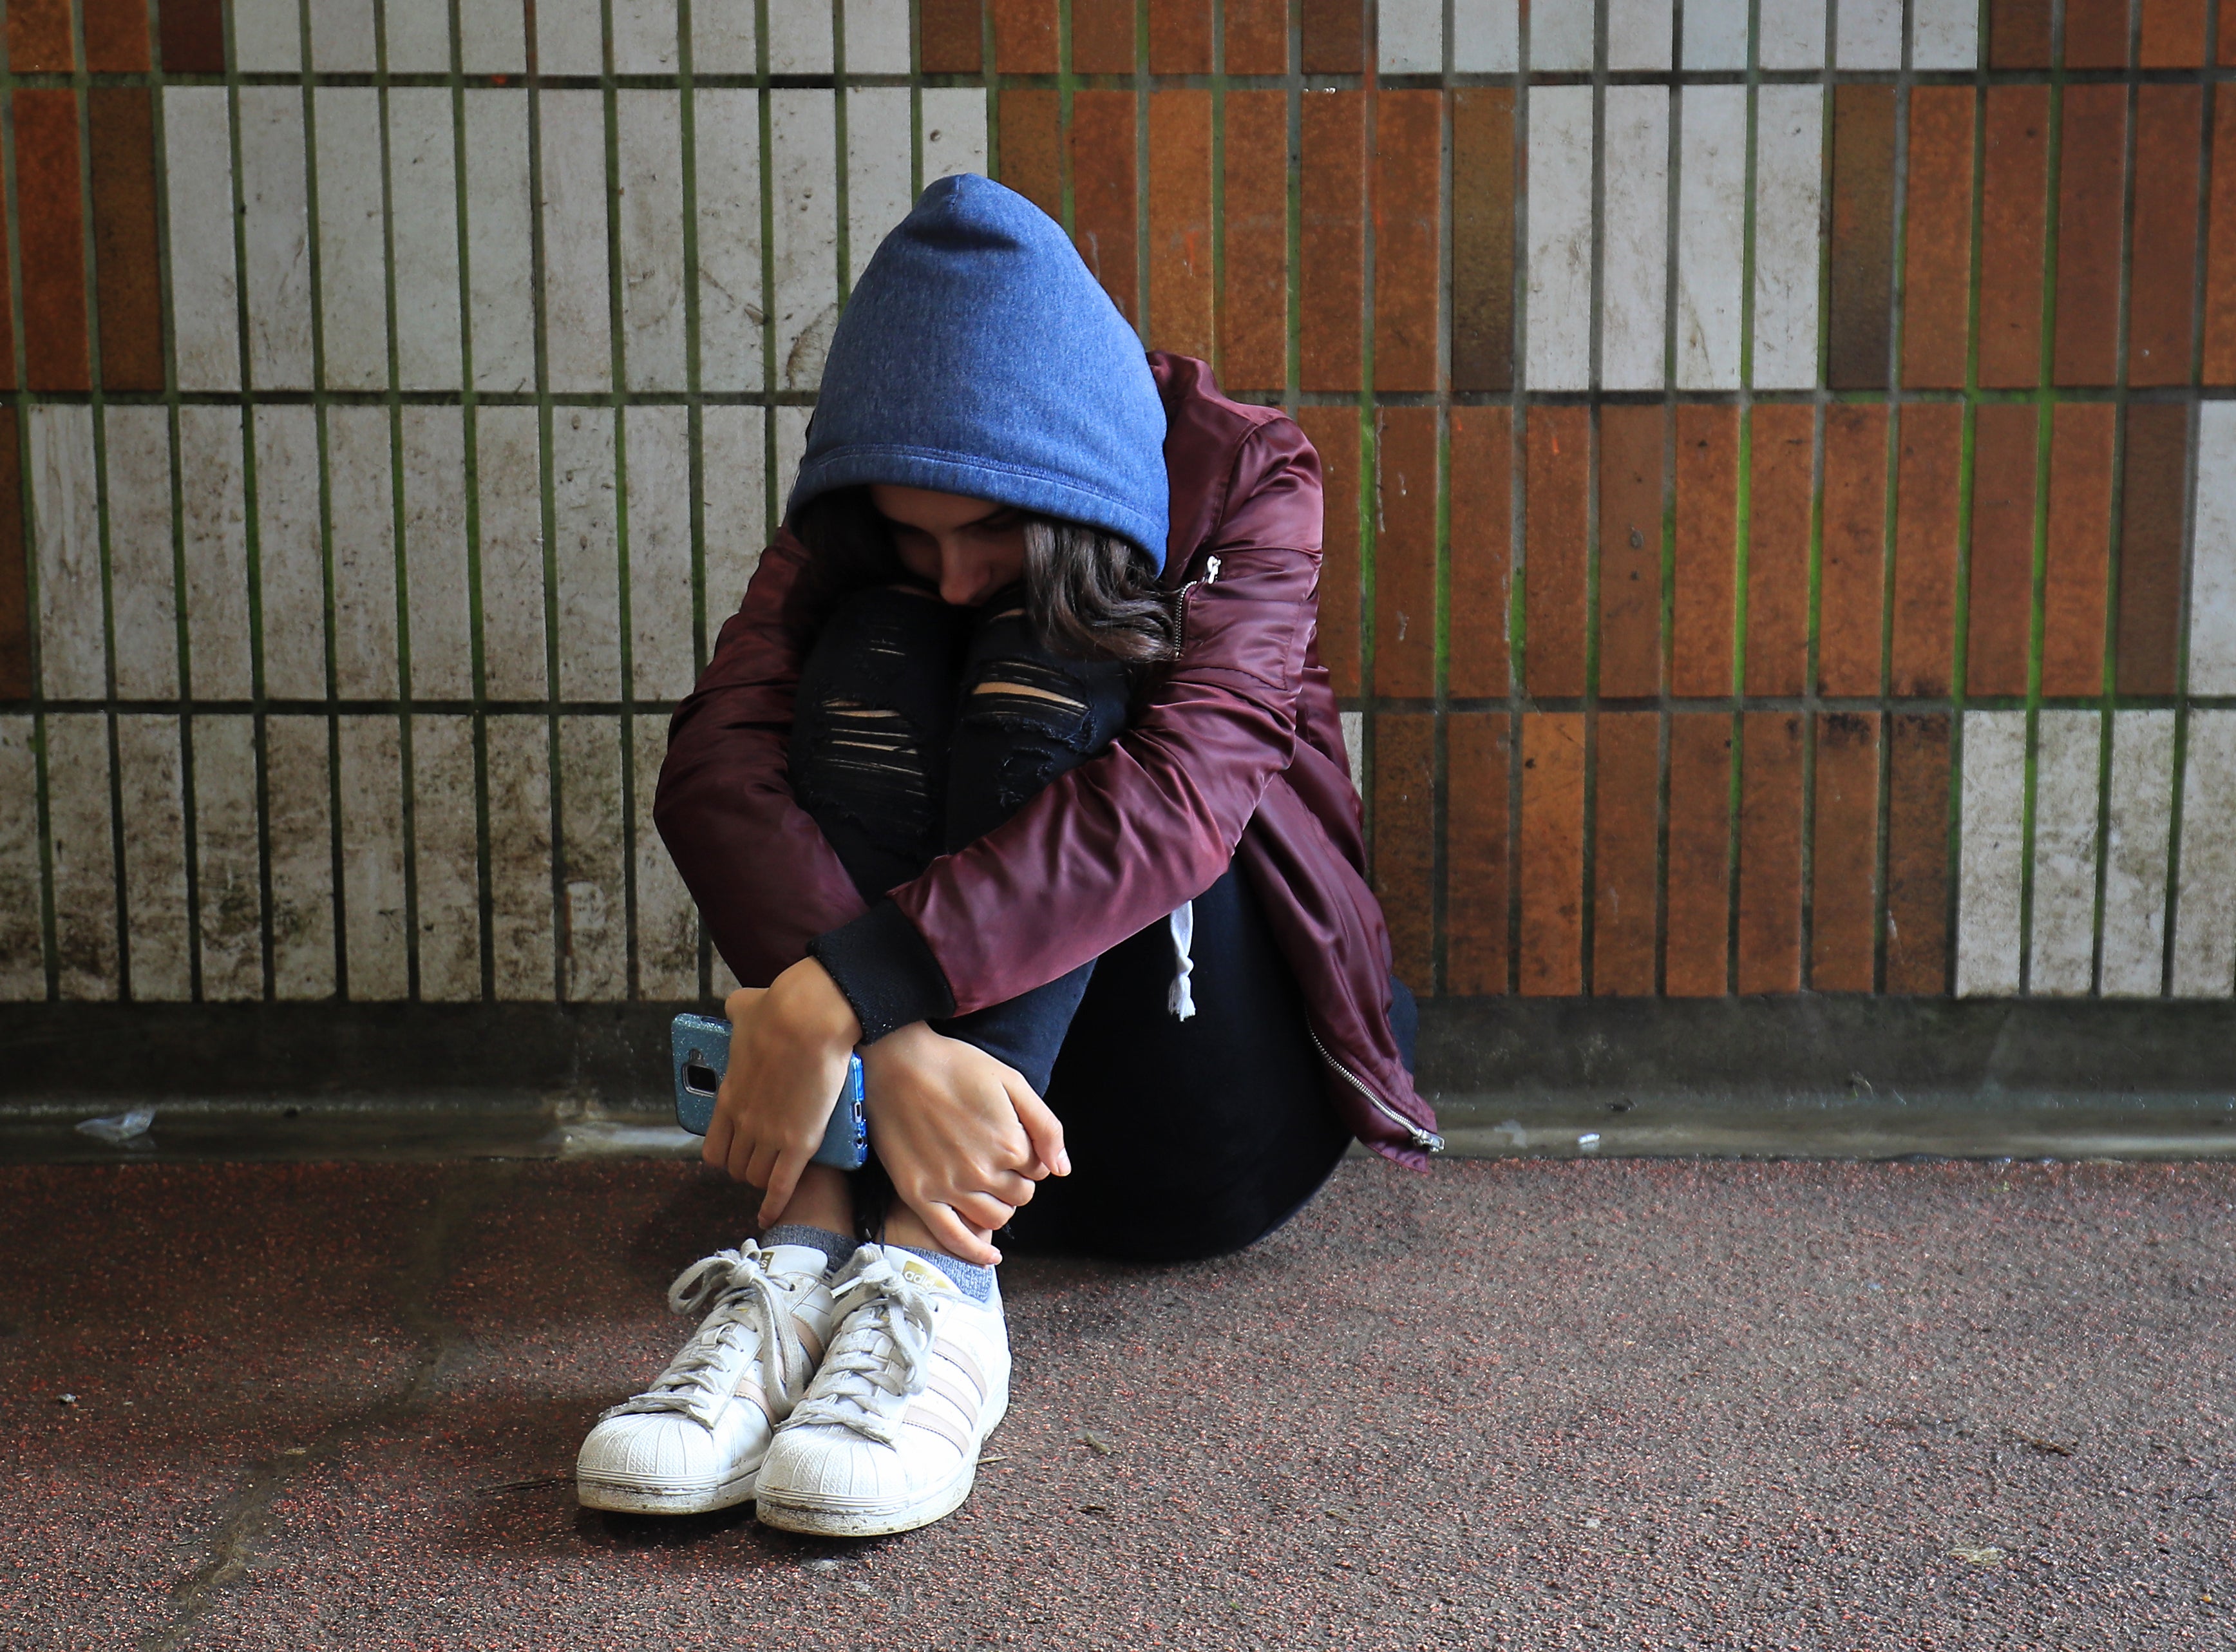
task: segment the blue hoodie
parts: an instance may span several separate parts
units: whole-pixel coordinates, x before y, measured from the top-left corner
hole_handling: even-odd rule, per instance
[[[1162,572],[1169,520],[1164,411],[1139,339],[1082,262],[1062,228],[1023,196],[980,175],[962,174],[934,181],[870,260],[836,328],[789,510],[834,488],[875,484],[904,485],[979,498],[1108,530],[1141,548]]]

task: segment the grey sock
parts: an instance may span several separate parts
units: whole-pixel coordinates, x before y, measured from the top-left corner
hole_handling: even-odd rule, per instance
[[[780,1223],[769,1229],[759,1241],[765,1247],[786,1245],[819,1249],[825,1254],[830,1270],[835,1272],[849,1260],[858,1247],[856,1241],[848,1236],[806,1224]]]
[[[983,1305],[990,1302],[996,1276],[994,1268],[970,1263],[944,1254],[912,1247],[897,1247],[926,1260],[947,1276],[963,1293]]]

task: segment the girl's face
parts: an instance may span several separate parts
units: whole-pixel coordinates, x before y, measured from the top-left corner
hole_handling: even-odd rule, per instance
[[[898,555],[910,572],[937,588],[943,601],[959,606],[977,606],[1023,577],[1025,515],[1013,508],[961,496],[903,486],[878,484],[870,490],[872,505],[889,524]]]

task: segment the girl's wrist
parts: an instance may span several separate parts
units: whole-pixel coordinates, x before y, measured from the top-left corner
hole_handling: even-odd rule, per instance
[[[852,1050],[861,1039],[862,1030],[853,1009],[824,966],[811,956],[789,967],[771,984],[769,1008],[775,1010],[782,1023],[820,1048],[834,1052]]]

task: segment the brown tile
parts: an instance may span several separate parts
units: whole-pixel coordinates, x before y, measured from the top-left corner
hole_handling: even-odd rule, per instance
[[[1667,417],[1662,405],[1607,405],[1601,409],[1599,515],[1599,694],[1608,697],[1651,696],[1661,690],[1664,468]]]
[[[1287,381],[1288,291],[1287,269],[1288,149],[1286,95],[1279,91],[1230,91],[1226,100],[1224,160],[1225,265],[1219,330],[1221,381],[1230,389],[1280,391]]]
[[[96,87],[89,91],[96,283],[104,387],[113,390],[161,390],[164,381],[161,305],[161,276],[157,245],[152,94],[143,88]]]
[[[2132,269],[2129,297],[2127,378],[2131,385],[2158,386],[2189,383],[2195,253],[2198,242],[2198,171],[2202,145],[2200,89],[2194,85],[2146,84],[2138,89],[2136,155],[2146,159],[2135,168]]]
[[[1509,991],[1509,717],[1503,713],[1452,713],[1447,720],[1445,990],[1463,996],[1501,994]]]
[[[27,570],[16,409],[0,406],[0,700],[28,699],[32,691]]]
[[[1225,8],[1225,68],[1228,74],[1286,74],[1288,66],[1289,12],[1287,0],[1227,0]]]
[[[1134,72],[1135,23],[1134,0],[1071,0],[1071,42],[1072,68],[1075,73],[1129,75]]]
[[[1752,413],[1745,690],[1749,694],[1799,694],[1806,691],[1814,425],[1814,411],[1805,405],[1758,404]]]
[[[977,75],[983,68],[983,0],[919,0],[920,63],[925,73]]]
[[[1322,464],[1324,497],[1323,562],[1319,588],[1319,650],[1338,696],[1351,697],[1360,693],[1360,628],[1361,602],[1359,544],[1360,424],[1356,407],[1301,407],[1297,420],[1319,453]]]
[[[1924,86],[1913,90],[1910,105],[1902,355],[1904,384],[1917,387],[1963,387],[1966,377],[1970,312],[1975,93],[1970,87]]]
[[[1728,991],[1729,865],[1732,718],[1725,713],[1680,713],[1669,719],[1667,925],[1663,991],[1670,997],[1721,996]]]
[[[1985,119],[1985,176],[1983,194],[1979,382],[1986,387],[2026,387],[2039,382],[2048,176],[2049,91],[2043,86],[2000,86],[1988,89]]]
[[[1819,692],[1834,696],[1871,696],[1880,693],[1886,533],[1888,414],[1884,405],[1835,405],[1826,408],[1824,498],[1822,513],[1818,658]]]
[[[1802,715],[1795,712],[1751,712],[1742,718],[1741,787],[1739,827],[1737,991],[1745,994],[1789,993],[1800,991],[1803,762]]]
[[[1429,392],[1437,387],[1440,270],[1439,241],[1443,94],[1433,91],[1381,92],[1375,100],[1376,148],[1373,209],[1375,226],[1375,381],[1378,390]]]
[[[1213,352],[1212,103],[1209,91],[1185,89],[1152,92],[1149,102],[1149,336],[1152,346],[1209,360]]]
[[[1360,73],[1365,69],[1365,8],[1360,0],[1301,0],[1302,68],[1306,74]]]
[[[68,73],[76,67],[69,0],[10,0],[5,16],[5,36],[10,70],[14,73],[51,72]]]
[[[2032,405],[1989,403],[1976,411],[1968,613],[1967,692],[1973,695],[2023,695],[2027,691],[2032,616],[2036,424]]]
[[[1524,515],[1523,677],[1526,692],[1534,696],[1577,696],[1584,693],[1588,459],[1588,411],[1579,407],[1540,405],[1529,409],[1525,428],[1526,454]]]
[[[1582,991],[1582,940],[1584,769],[1584,717],[1577,713],[1532,713],[1522,716],[1522,791],[1519,861],[1520,935],[1519,983],[1522,994],[1531,996],[1575,996]]]
[[[2202,381],[2210,386],[2236,385],[2236,99],[2222,98],[2216,101],[2212,144],[2208,243],[2206,277]]]
[[[82,391],[89,388],[77,117],[75,93],[65,89],[18,89],[14,95],[18,228],[21,238],[22,282],[28,388],[36,391]]]
[[[1148,10],[1148,67],[1154,74],[1209,74],[1213,67],[1213,7],[1210,0],[1150,0]]]
[[[1820,713],[1816,721],[1815,812],[1811,887],[1811,991],[1869,993],[1874,986],[1875,893],[1877,861],[1879,716],[1875,712]]]
[[[2054,375],[2060,385],[2108,385],[2116,382],[2119,293],[2121,255],[2127,88],[2121,84],[2069,85],[2063,94]]]
[[[2049,474],[2042,692],[2051,696],[2096,696],[2103,688],[2113,465],[2114,409],[2108,404],[2065,403],[2055,410]]]
[[[1736,408],[1682,404],[1676,415],[1674,576],[1670,674],[1671,693],[1680,695],[1722,695],[1733,692],[1739,456],[1739,416]],[[1807,408],[1779,409],[1806,416]],[[1805,469],[1804,546],[1805,555]]]
[[[2202,68],[2206,61],[2206,8],[2205,0],[2141,0],[2138,62],[2143,69]]]
[[[1592,992],[1597,996],[1651,996],[1655,990],[1660,774],[1660,715],[1649,711],[1600,714],[1595,726]]]
[[[1073,94],[1069,140],[1074,239],[1082,256],[1121,311],[1130,321],[1137,318],[1138,260],[1137,250],[1135,98],[1132,91],[1082,90]]]
[[[151,68],[147,7],[136,0],[82,0],[82,13],[87,67],[95,73],[143,72]]]
[[[1395,973],[1418,995],[1434,993],[1433,934],[1435,716],[1428,713],[1381,713],[1374,720],[1372,870],[1374,889],[1390,932]]]
[[[2188,409],[2185,405],[2132,405],[2127,411],[2120,544],[2116,647],[2116,685],[2121,694],[2169,695],[2176,692],[2184,517],[2186,510]]]
[[[1378,411],[1378,514],[1375,559],[1376,647],[1373,670],[1375,694],[1398,697],[1430,697],[1436,692],[1437,467],[1438,431],[1434,407],[1392,407]]]
[[[1842,84],[1834,88],[1829,383],[1835,389],[1884,387],[1886,383],[1891,326],[1895,120],[1894,88],[1882,85]]]
[[[1057,0],[989,0],[992,10],[996,69],[1003,74],[1053,74],[1060,71]]]
[[[1948,991],[1950,944],[1948,856],[1950,800],[1950,719],[1947,714],[1895,714],[1888,718],[1889,761],[1886,891],[1886,991],[1894,994],[1938,995]]]
[[[2220,0],[2219,18],[2217,32],[2216,63],[2220,67],[2236,66],[2236,0]]]
[[[1454,407],[1450,414],[1449,581],[1450,615],[1447,669],[1447,692],[1457,697],[1503,697],[1509,688],[1508,630],[1511,568],[1511,413],[1506,407]]]
[[[999,94],[999,175],[1002,181],[1061,222],[1062,214],[1062,156],[1060,134],[1060,95],[1052,89],[1005,89]]]
[[[165,0],[159,11],[160,39],[163,69],[168,74],[222,74],[225,69],[221,0]]]
[[[1360,92],[1305,92],[1302,103],[1300,384],[1305,391],[1353,392],[1360,387],[1365,280],[1364,247],[1365,98]]]
[[[1989,0],[1989,64],[1997,69],[2043,69],[2050,65],[2052,0]]]
[[[2068,69],[2121,69],[2127,66],[2129,21],[2129,0],[2066,0],[2064,27],[2064,63]]]
[[[1468,88],[1453,93],[1451,382],[1455,390],[1508,391],[1513,384],[1515,180],[1514,93],[1507,88]]]
[[[1962,409],[1946,404],[1906,405],[1901,414],[1891,644],[1891,692],[1897,695],[1941,695],[1950,692],[1954,629]]]

